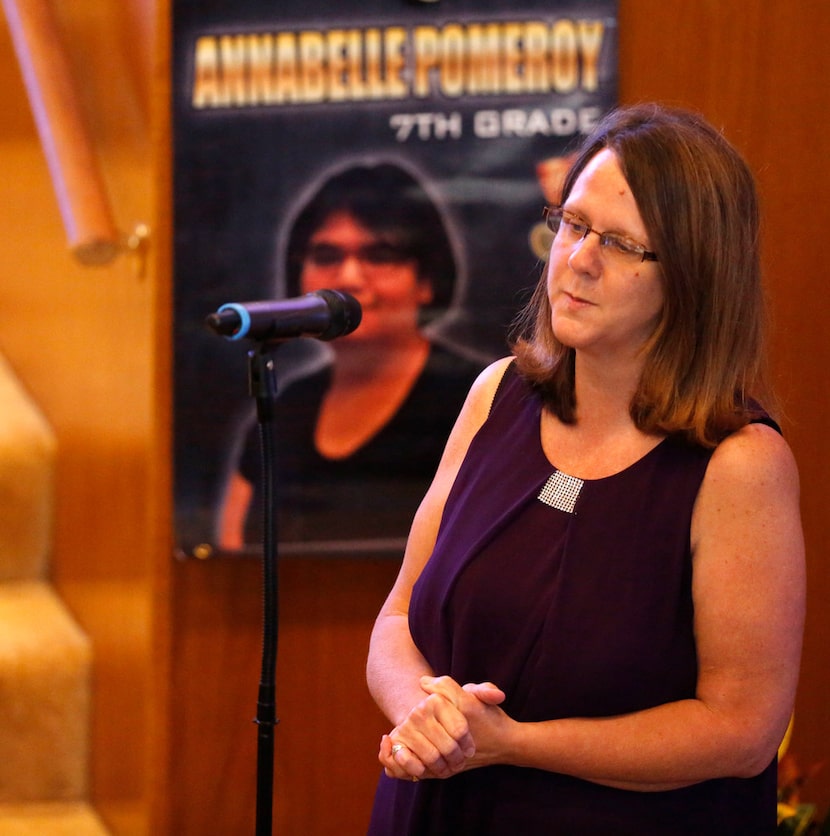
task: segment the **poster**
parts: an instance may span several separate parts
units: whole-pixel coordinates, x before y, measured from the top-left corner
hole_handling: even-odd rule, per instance
[[[248,387],[250,341],[232,341],[210,332],[204,319],[224,304],[297,298],[319,288],[343,289],[361,300],[363,320],[353,334],[329,341],[306,337],[284,341],[273,349],[279,395],[275,425],[278,508],[272,508],[282,554],[401,554],[411,518],[437,464],[448,431],[472,379],[486,363],[507,353],[508,327],[541,274],[548,242],[541,211],[554,197],[568,155],[617,99],[617,2],[453,0],[362,0],[358,2],[173,0],[174,250],[174,491],[176,552],[180,555],[258,554],[267,511],[261,504],[261,428]],[[334,222],[319,206],[340,207]],[[362,194],[362,210],[346,205]],[[372,337],[386,326],[388,342]],[[382,320],[376,304],[391,314]]]

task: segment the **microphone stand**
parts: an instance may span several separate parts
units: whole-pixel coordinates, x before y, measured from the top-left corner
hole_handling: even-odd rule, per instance
[[[249,394],[255,398],[261,445],[264,513],[263,550],[263,626],[262,663],[255,722],[258,728],[256,822],[256,836],[272,836],[274,764],[274,727],[277,723],[275,678],[278,629],[278,584],[277,523],[275,487],[275,442],[273,428],[277,390],[276,367],[272,354],[285,339],[302,336],[315,336],[322,340],[329,340],[352,332],[361,323],[362,311],[359,301],[349,294],[333,290],[320,290],[295,300],[225,305],[206,318],[206,324],[216,333],[236,340],[244,336],[257,340],[258,349],[249,350]]]
[[[278,559],[274,461],[275,447],[272,429],[277,388],[276,371],[272,353],[279,345],[265,342],[258,349],[249,351],[249,393],[256,401],[262,457],[262,469],[264,493],[263,569],[263,622],[262,661],[255,723],[258,729],[256,815],[256,836],[272,836],[274,764],[274,727],[279,722],[276,716],[276,687],[275,682],[278,633]]]

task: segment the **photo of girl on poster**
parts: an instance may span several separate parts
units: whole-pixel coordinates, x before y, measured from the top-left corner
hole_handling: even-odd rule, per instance
[[[353,295],[362,306],[362,323],[353,333],[324,345],[283,345],[276,351],[315,353],[300,362],[310,370],[278,391],[275,422],[277,530],[281,541],[326,543],[359,540],[391,545],[399,543],[435,468],[454,420],[468,389],[487,359],[462,346],[449,346],[435,326],[452,303],[459,274],[458,260],[445,218],[418,179],[398,163],[360,161],[328,174],[294,218],[283,255],[286,298],[324,289],[339,290]],[[218,521],[218,543],[223,550],[238,550],[261,539],[261,463],[257,428],[252,412],[241,433],[244,440],[231,465]]]

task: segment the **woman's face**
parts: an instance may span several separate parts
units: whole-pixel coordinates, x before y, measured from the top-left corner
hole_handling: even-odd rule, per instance
[[[329,216],[311,236],[301,272],[300,282],[303,293],[331,289],[350,293],[360,302],[363,312],[360,326],[346,340],[395,340],[410,336],[418,330],[419,309],[432,300],[432,286],[419,276],[415,260],[361,224],[347,212],[339,212]]]
[[[653,261],[643,261],[612,246],[601,246],[600,236],[590,231],[583,239],[577,234],[587,227],[600,233],[611,232],[651,249],[645,227],[631,190],[612,151],[606,148],[595,155],[580,174],[563,206],[579,224],[575,234],[573,227],[563,223],[553,241],[548,266],[547,282],[554,334],[565,345],[586,353],[610,360],[636,359],[657,324],[664,300],[660,265]]]

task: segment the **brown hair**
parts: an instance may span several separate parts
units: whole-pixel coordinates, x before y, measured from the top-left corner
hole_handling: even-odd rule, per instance
[[[690,441],[711,447],[759,413],[749,394],[758,395],[763,378],[763,339],[765,310],[760,273],[758,201],[753,176],[740,154],[702,117],[689,111],[655,105],[640,105],[617,109],[606,116],[583,145],[564,182],[563,202],[590,159],[606,147],[613,151],[632,190],[653,249],[658,253],[664,289],[664,303],[660,318],[646,347],[644,368],[630,407],[632,419],[642,431],[683,435]],[[561,344],[553,335],[545,275],[517,321],[512,345],[520,371],[541,394],[546,405],[565,423],[575,421],[574,350]]]

